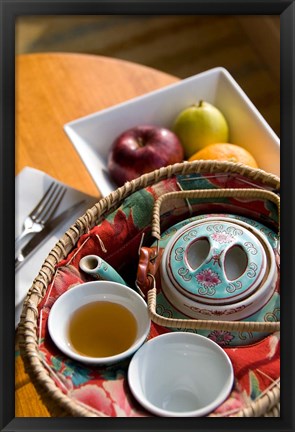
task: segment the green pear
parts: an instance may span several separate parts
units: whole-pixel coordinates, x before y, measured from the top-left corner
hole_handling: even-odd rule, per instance
[[[188,158],[201,149],[210,144],[217,143],[228,142],[229,138],[229,128],[226,119],[219,109],[207,102],[201,100],[198,104],[193,105],[180,112],[175,121],[173,129],[183,145],[185,156]]]

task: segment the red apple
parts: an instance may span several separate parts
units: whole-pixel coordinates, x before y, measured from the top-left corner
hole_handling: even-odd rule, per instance
[[[184,157],[183,147],[178,138],[173,132],[165,128],[152,125],[139,125],[125,131],[116,138],[111,149],[108,160],[108,168],[110,176],[119,187],[126,182],[159,168],[183,161]]]

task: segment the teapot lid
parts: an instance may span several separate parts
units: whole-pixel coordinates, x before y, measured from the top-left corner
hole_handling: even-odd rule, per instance
[[[268,249],[266,249],[260,236],[255,235],[255,229],[245,224],[241,225],[229,219],[217,219],[204,220],[191,223],[182,228],[172,237],[164,251],[162,265],[170,283],[185,296],[195,300],[199,303],[220,305],[236,303],[248,297],[262,285],[267,276]]]

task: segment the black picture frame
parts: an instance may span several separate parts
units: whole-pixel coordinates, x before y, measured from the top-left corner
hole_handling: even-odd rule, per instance
[[[0,0],[1,62],[1,145],[0,149],[1,179],[1,226],[0,257],[1,261],[0,274],[1,279],[0,290],[1,348],[0,383],[0,426],[3,431],[78,431],[105,430],[114,431],[135,430],[152,431],[197,430],[215,430],[264,431],[279,430],[290,431],[294,430],[294,318],[294,277],[292,271],[295,267],[292,247],[295,243],[293,226],[294,220],[294,126],[295,122],[294,111],[295,102],[294,79],[294,42],[295,6],[293,1],[264,0],[228,1],[219,0],[189,1],[139,1],[112,0],[104,1],[95,0],[91,1],[44,1],[36,0],[28,1]],[[14,281],[14,270],[13,266],[14,242],[13,243],[15,204],[14,197],[15,159],[14,138],[15,130],[14,113],[15,89],[14,85],[15,69],[14,63],[15,53],[15,21],[17,17],[28,15],[64,15],[118,14],[138,15],[149,14],[181,15],[185,14],[280,15],[281,33],[281,181],[282,188],[281,193],[281,250],[282,262],[281,271],[282,303],[281,338],[282,342],[281,379],[281,414],[279,418],[220,418],[216,419],[200,418],[169,419],[165,418],[130,419],[120,418],[15,418],[14,409]]]

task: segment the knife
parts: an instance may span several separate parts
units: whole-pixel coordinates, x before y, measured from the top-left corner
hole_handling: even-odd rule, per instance
[[[15,270],[19,269],[24,262],[27,257],[32,254],[32,252],[36,251],[38,247],[42,244],[46,237],[53,231],[69,216],[82,204],[86,200],[81,200],[70,207],[51,220],[45,225],[44,229],[40,232],[35,234],[33,238],[22,248],[15,259]]]

